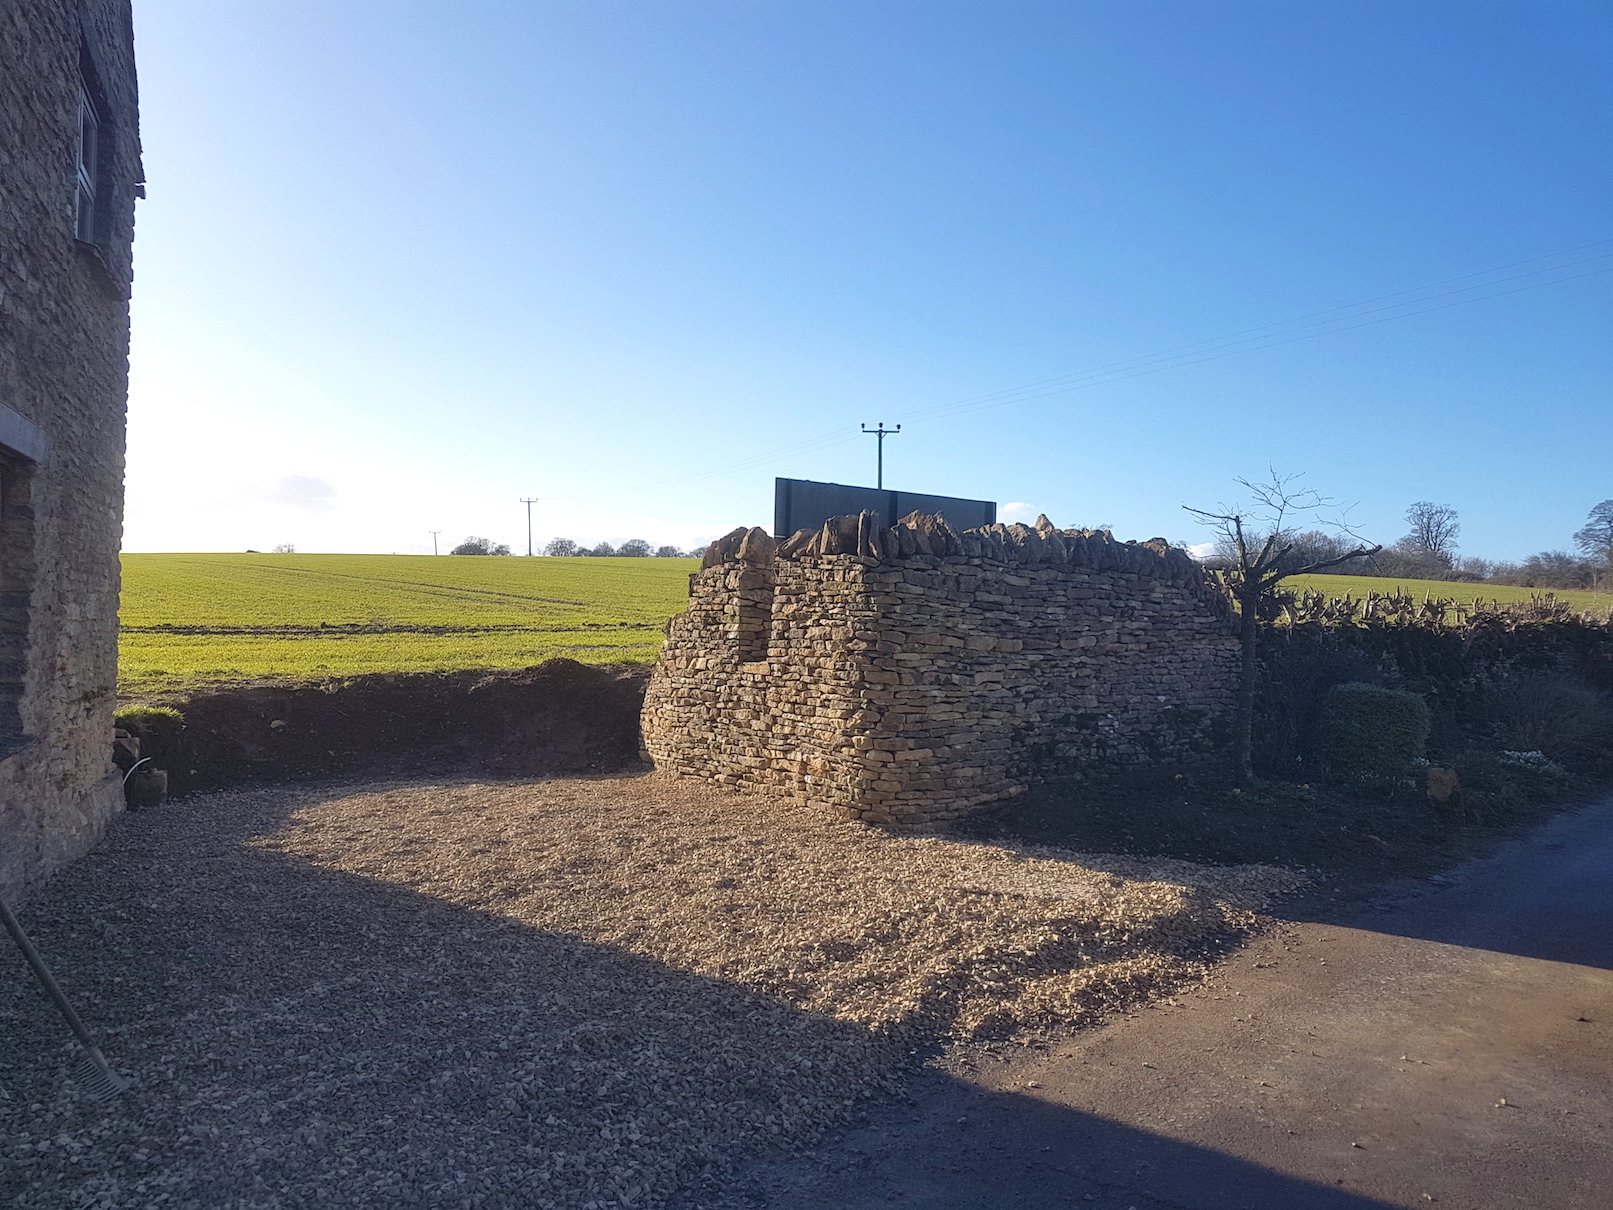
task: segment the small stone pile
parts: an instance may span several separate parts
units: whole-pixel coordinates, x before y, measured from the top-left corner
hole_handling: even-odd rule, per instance
[[[840,808],[847,817],[885,824],[920,825],[948,820],[982,804],[1021,793],[1038,777],[1177,758],[1209,745],[1216,721],[1232,707],[1238,647],[1229,608],[1189,555],[1160,539],[1119,543],[1105,531],[1056,529],[1049,521],[957,531],[939,517],[914,513],[889,528],[867,511],[776,542],[761,529],[737,529],[711,545],[691,583],[690,609],[672,620],[641,718],[646,748],[658,766],[676,774]]]

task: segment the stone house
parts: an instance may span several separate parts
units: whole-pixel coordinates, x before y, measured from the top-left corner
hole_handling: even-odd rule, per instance
[[[93,845],[123,801],[110,754],[115,697],[132,239],[135,197],[143,195],[131,15],[128,0],[31,0],[0,5],[0,895],[17,896]]]
[[[828,520],[819,532],[802,531],[779,545],[761,529],[738,530],[713,544],[691,582],[689,611],[670,620],[664,649],[647,690],[642,726],[646,750],[659,767],[676,774],[840,808],[848,817],[897,826],[935,823],[1023,791],[1037,778],[1184,758],[1211,748],[1234,703],[1239,648],[1231,606],[1187,553],[1162,541],[1117,542],[1106,532],[995,524],[959,532],[938,517],[913,514],[888,529],[867,513]]]

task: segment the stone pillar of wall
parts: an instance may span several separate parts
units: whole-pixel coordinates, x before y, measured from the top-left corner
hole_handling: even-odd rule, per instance
[[[859,793],[855,737],[863,726],[858,699],[861,677],[855,630],[858,617],[872,618],[877,611],[864,601],[859,566],[819,566],[775,560],[771,539],[759,530],[738,531],[713,546],[701,571],[691,577],[690,609],[670,620],[659,663],[647,691],[642,725],[646,750],[658,766],[679,776],[698,777],[743,789],[764,788],[796,801],[850,802]]]

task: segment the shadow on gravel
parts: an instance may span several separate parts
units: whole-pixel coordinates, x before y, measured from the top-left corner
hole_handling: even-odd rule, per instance
[[[922,1210],[1033,1210],[1074,1207],[1113,1210],[1383,1210],[1391,1203],[1288,1176],[1221,1152],[1180,1142],[1025,1096],[991,1091],[927,1069],[912,1080],[913,1106],[893,1105],[838,1140],[828,1165],[799,1157],[760,1164],[745,1172],[732,1205],[785,1210],[867,1210],[894,1205]],[[692,1210],[699,1202],[673,1201],[678,1210]]]
[[[23,920],[135,1092],[104,1111],[79,1102],[64,1079],[75,1058],[65,1032],[14,952],[0,956],[0,1204],[21,1208],[178,1204],[223,1210],[298,1206],[561,1207],[644,1205],[682,1188],[685,1206],[718,1205],[728,1166],[784,1142],[809,1140],[913,1068],[910,1052],[844,1022],[809,1014],[742,987],[508,920],[390,885],[293,861],[253,846],[252,839],[288,825],[291,812],[353,790],[339,786],[265,790],[180,803],[118,819],[109,839],[28,902]],[[1000,1119],[1010,1150],[973,1148],[962,1124],[888,1171],[852,1173],[835,1199],[780,1205],[871,1206],[874,1197],[936,1207],[1092,1204],[1129,1173],[1131,1196],[1157,1186],[1170,1205],[1361,1208],[1376,1204],[1022,1097],[1001,1097],[958,1083],[938,1121]]]
[[[0,950],[0,1203],[10,1207],[177,1205],[215,1209],[314,1205],[516,1207],[633,1205],[722,1171],[732,1156],[843,1118],[875,1074],[888,1082],[907,1054],[853,1026],[805,1013],[736,986],[377,882],[286,860],[250,844],[323,796],[305,787],[195,800],[118,818],[109,839],[33,897],[19,914],[115,1066],[133,1078],[136,1090],[103,1112],[75,1098],[65,1078],[75,1058],[66,1031],[12,948]]]

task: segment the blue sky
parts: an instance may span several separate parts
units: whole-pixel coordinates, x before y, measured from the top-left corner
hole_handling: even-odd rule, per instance
[[[136,0],[148,196],[138,215],[126,549],[238,550],[294,541],[301,550],[429,552],[432,529],[526,545],[522,496],[533,496],[536,536],[694,544],[740,524],[769,524],[773,475],[871,483],[874,449],[859,423],[903,423],[886,447],[889,486],[991,499],[1071,525],[1111,524],[1120,537],[1203,539],[1180,507],[1236,500],[1236,479],[1275,467],[1349,503],[1363,533],[1391,542],[1408,503],[1429,498],[1460,510],[1463,553],[1505,557],[1561,546],[1612,488],[1613,210],[1613,8],[1603,3],[794,3]],[[1287,329],[1282,322],[1455,278],[1463,279]],[[1132,363],[1048,389],[984,398],[1116,363]],[[1216,338],[1275,323],[1256,341],[1219,347]],[[1199,341],[1205,357],[1146,360]]]

